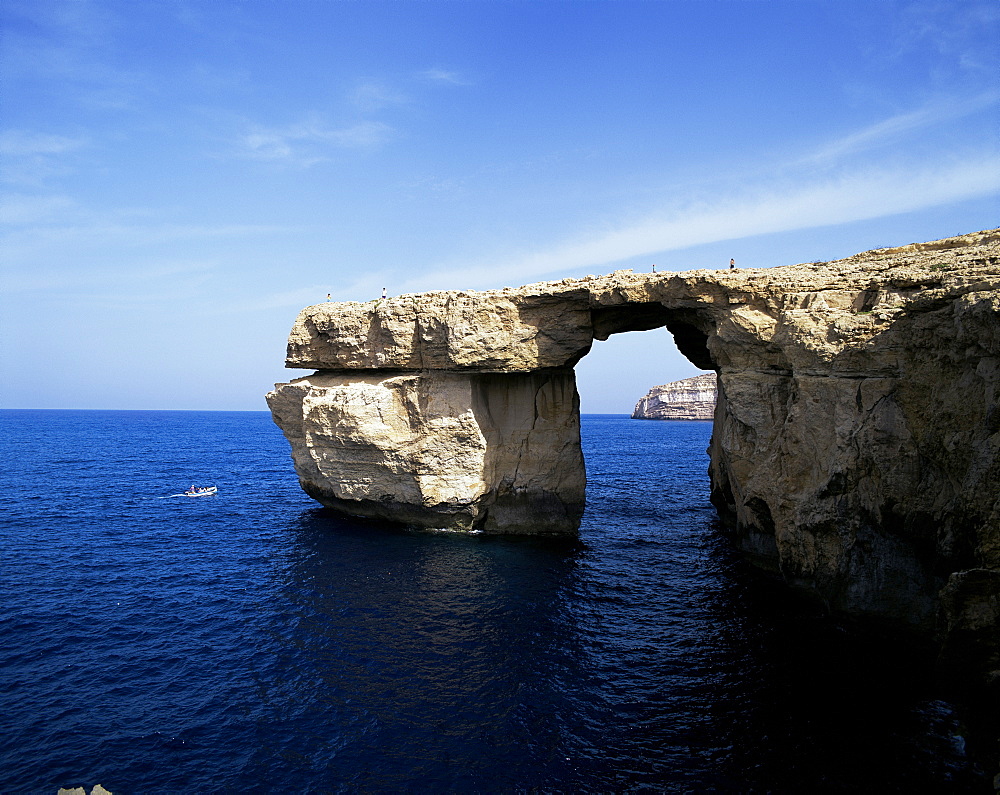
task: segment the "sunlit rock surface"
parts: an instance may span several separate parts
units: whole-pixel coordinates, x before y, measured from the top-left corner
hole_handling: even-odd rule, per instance
[[[711,420],[714,416],[717,392],[717,375],[710,373],[689,378],[654,387],[638,401],[632,414],[632,419],[689,420]]]
[[[345,513],[432,528],[525,534],[564,534],[576,529],[584,507],[585,475],[579,439],[579,406],[572,369],[510,374],[436,372],[410,373],[367,371],[317,374],[280,385],[267,397],[275,420],[289,440],[302,489],[319,502]]]
[[[710,453],[711,498],[746,556],[838,612],[875,617],[938,635],[946,659],[974,659],[983,675],[1000,677],[1000,232],[993,230],[940,241],[863,253],[841,261],[759,269],[640,274],[629,271],[484,292],[435,292],[366,303],[325,303],[302,310],[289,336],[287,367],[315,369],[316,375],[278,386],[268,397],[276,421],[290,440],[298,476],[308,494],[337,510],[424,526],[522,533],[575,533],[582,510],[584,482],[573,367],[597,340],[618,332],[667,327],[681,350],[698,368],[718,373],[718,401]]]

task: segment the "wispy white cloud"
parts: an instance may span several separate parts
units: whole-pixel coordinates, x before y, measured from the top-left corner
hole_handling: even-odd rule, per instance
[[[121,244],[151,245],[180,240],[190,240],[292,232],[289,227],[245,224],[204,225],[167,223],[142,225],[138,224],[118,223],[112,220],[96,220],[91,223],[84,222],[70,225],[30,226],[20,233],[16,232],[7,236],[7,245],[12,245],[39,241],[68,243],[78,243],[106,241]]]
[[[62,37],[82,45],[98,47],[106,44],[110,36],[121,24],[104,4],[87,0],[57,0],[53,2],[33,2],[29,0],[12,0],[8,5],[9,10],[18,16],[30,21],[32,30],[50,30],[58,32]]]
[[[880,218],[1000,193],[1000,155],[990,152],[937,168],[875,172],[860,170],[854,174],[809,184],[773,186],[699,205],[650,216],[622,224],[598,234],[588,234],[503,261],[480,262],[461,267],[442,267],[398,285],[397,292],[452,288],[457,284],[469,287],[484,287],[549,278],[554,274],[590,269],[600,272],[629,259],[716,242]]]
[[[5,31],[5,71],[12,82],[24,76],[34,80],[41,79],[75,103],[91,108],[106,109],[121,109],[132,106],[137,96],[147,94],[149,77],[122,63],[116,63],[109,55],[116,39],[128,34],[126,23],[104,3],[75,0],[64,2],[23,2],[17,0],[7,4],[8,13],[18,24],[7,24]]]
[[[630,259],[711,243],[880,218],[941,206],[964,200],[1000,195],[1000,152],[994,147],[958,156],[939,152],[935,161],[893,158],[894,167],[856,156],[863,152],[887,148],[924,133],[929,127],[955,121],[1000,104],[1000,92],[992,91],[958,100],[940,101],[884,120],[836,140],[809,154],[743,183],[743,190],[671,202],[670,207],[616,222],[602,222],[601,232],[590,230],[529,253],[522,252],[490,261],[435,268],[398,286],[403,291],[447,288],[457,284],[479,287],[549,278],[556,274],[586,269],[604,271]],[[817,176],[815,165],[824,165],[823,176]],[[357,286],[370,292],[373,286],[366,282]]]
[[[244,224],[222,224],[134,223],[115,214],[104,216],[86,211],[70,203],[41,205],[32,216],[32,204],[27,200],[21,204],[10,202],[6,216],[11,222],[0,241],[6,261],[20,263],[20,267],[7,269],[0,279],[0,291],[7,293],[42,290],[61,284],[70,287],[129,277],[135,273],[158,273],[163,267],[145,264],[167,252],[177,252],[172,262],[181,260],[183,269],[203,268],[203,260],[194,260],[184,252],[218,250],[219,245],[211,246],[214,241],[237,241],[244,245],[248,239],[260,240],[294,231],[289,227]]]
[[[830,143],[804,158],[802,163],[823,163],[835,161],[850,155],[891,143],[906,135],[932,126],[961,118],[1000,104],[1000,92],[993,91],[961,100],[938,101],[915,110],[888,118]]]
[[[382,122],[366,121],[349,126],[338,128],[331,127],[316,119],[310,119],[299,123],[283,127],[255,126],[240,138],[238,153],[242,156],[259,160],[281,162],[302,166],[309,166],[329,159],[331,150],[367,149],[376,147],[388,140],[392,133],[392,128]]]
[[[452,70],[448,70],[440,68],[431,68],[417,72],[417,77],[424,81],[434,83],[442,83],[459,86],[467,86],[472,84],[470,80],[460,73]]]
[[[50,291],[82,291],[102,294],[112,301],[131,300],[127,293],[138,287],[146,293],[155,288],[160,298],[164,297],[164,285],[177,284],[188,290],[201,286],[210,278],[217,265],[210,261],[198,260],[144,261],[129,261],[129,267],[96,266],[85,269],[62,269],[50,271],[22,271],[0,275],[0,288],[6,293]],[[114,286],[113,292],[107,296],[108,286]]]
[[[940,2],[940,0],[912,0],[901,7],[896,24],[897,28],[887,42],[883,33],[879,40],[879,46],[888,51],[891,57],[898,58],[918,49],[923,53],[936,52],[939,58],[936,68],[938,78],[956,68],[960,71],[976,75],[988,75],[995,83],[996,67],[996,30],[1000,17],[1000,8],[991,0],[969,0],[959,3]]]
[[[25,130],[12,129],[0,132],[0,180],[9,184],[40,186],[50,177],[63,175],[73,170],[68,161],[75,152],[88,144],[87,139]]]
[[[317,304],[323,302],[327,293],[332,289],[329,285],[321,284],[314,284],[285,291],[270,293],[253,298],[241,300],[235,300],[222,306],[212,305],[212,312],[217,315],[246,314],[276,309],[288,309],[297,312],[301,307]],[[334,295],[333,300],[344,300]]]
[[[0,225],[19,226],[31,224],[45,224],[64,217],[66,212],[75,206],[73,201],[65,196],[42,196],[14,194],[0,195]]]
[[[414,99],[397,86],[382,78],[368,78],[358,82],[348,93],[347,101],[362,118],[355,123],[341,126],[330,125],[320,114],[312,114],[299,122],[283,126],[252,125],[239,139],[238,154],[248,158],[308,167],[331,159],[333,150],[350,150],[373,149],[385,143],[394,135],[395,129],[387,123],[370,118],[380,111],[412,103]],[[468,85],[467,81],[457,72],[434,68],[418,72],[417,77],[423,82],[446,83],[452,85]]]
[[[6,130],[0,134],[0,156],[50,155],[62,153],[80,148],[86,143],[86,139],[19,130]]]
[[[370,79],[363,81],[356,85],[350,94],[350,101],[363,112],[368,113],[390,107],[409,103],[409,98],[403,92],[383,81]]]

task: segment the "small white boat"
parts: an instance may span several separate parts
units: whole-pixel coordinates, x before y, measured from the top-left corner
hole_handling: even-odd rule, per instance
[[[210,487],[198,488],[192,487],[184,492],[184,496],[193,497],[211,496],[217,493],[218,489],[214,486]]]

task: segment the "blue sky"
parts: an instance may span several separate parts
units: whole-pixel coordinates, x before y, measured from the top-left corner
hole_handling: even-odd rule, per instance
[[[1000,5],[972,0],[871,0],[516,1],[148,0],[6,0],[0,12],[0,221],[3,225],[0,324],[1,406],[12,408],[264,409],[263,394],[276,382],[306,373],[283,369],[284,341],[299,308],[325,299],[369,300],[386,286],[391,294],[432,289],[486,289],[626,268],[676,270],[737,264],[760,267],[837,258],[867,249],[940,238],[1000,225]],[[662,329],[599,342],[578,368],[583,411],[625,413],[653,385],[696,374]]]

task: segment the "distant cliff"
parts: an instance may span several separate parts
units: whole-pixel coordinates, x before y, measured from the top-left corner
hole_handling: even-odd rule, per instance
[[[638,401],[632,414],[632,419],[675,420],[713,420],[717,391],[717,377],[713,372],[654,387],[642,398]]]

